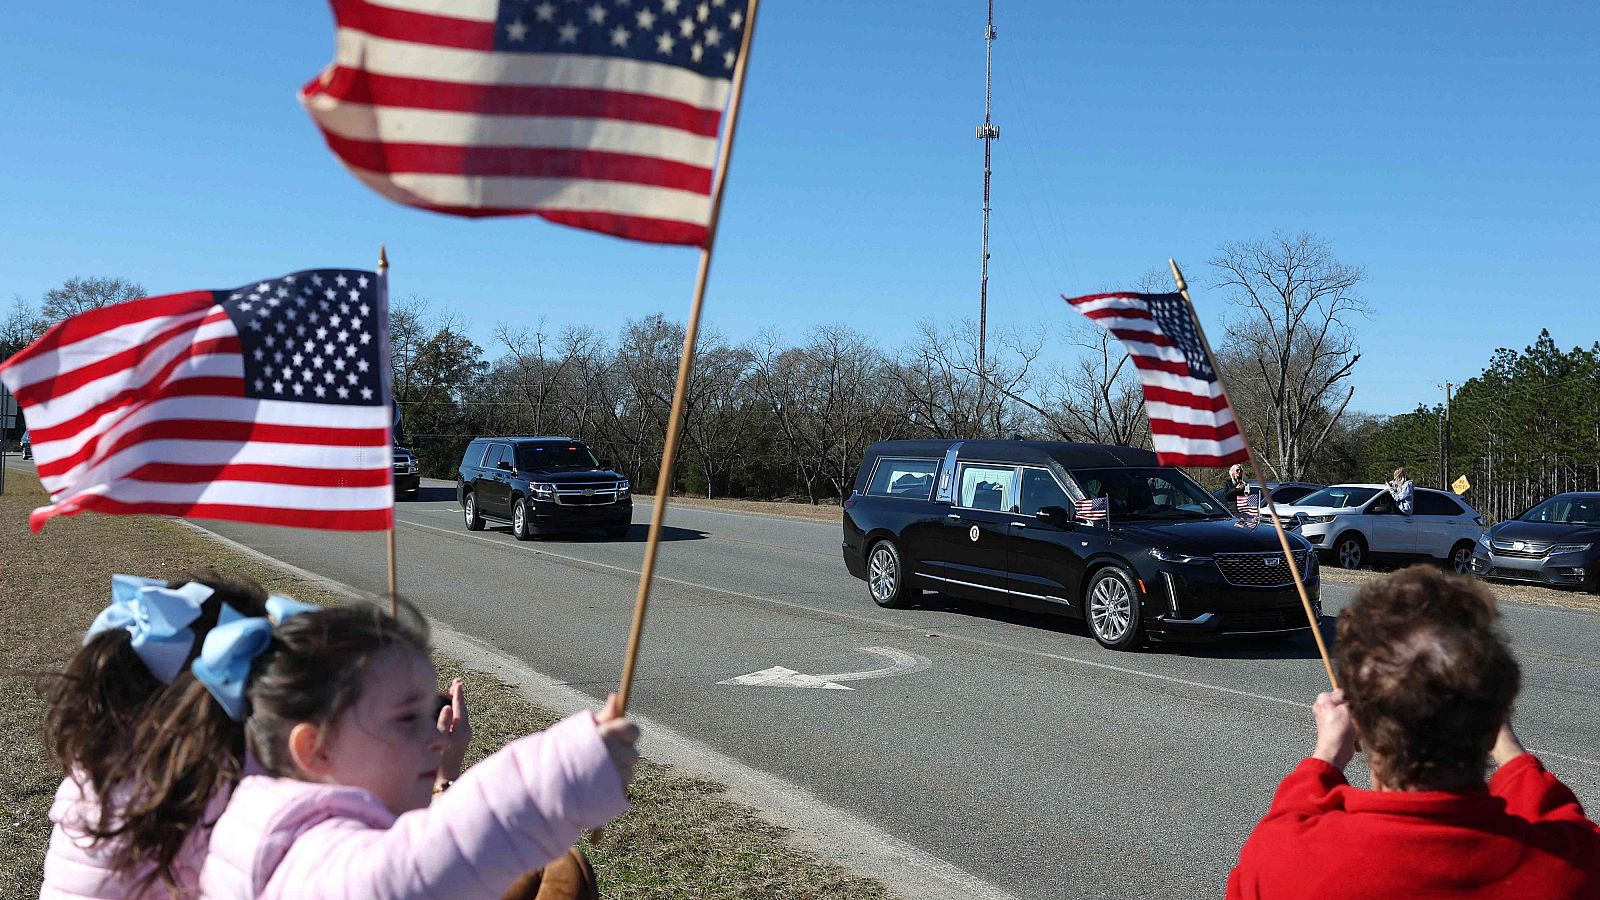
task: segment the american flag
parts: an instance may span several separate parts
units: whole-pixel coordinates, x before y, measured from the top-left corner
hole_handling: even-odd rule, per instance
[[[391,526],[393,497],[387,371],[388,324],[385,294],[374,272],[313,269],[225,291],[197,291],[140,299],[85,312],[60,323],[0,367],[0,378],[27,412],[40,479],[52,500],[29,517],[35,532],[53,517],[89,511],[113,514],[148,513],[338,530],[379,530]]]
[[[1077,517],[1084,521],[1109,521],[1109,513],[1108,500],[1105,496],[1090,499],[1076,500],[1075,505]]]
[[[1249,517],[1260,517],[1260,494],[1251,488],[1237,497],[1237,507],[1240,514]]]
[[[335,60],[299,95],[335,153],[367,186],[400,203],[457,215],[484,216],[533,213],[551,221],[637,240],[673,244],[705,243],[719,130],[747,20],[744,2],[726,0],[332,0],[337,27]]]
[[[1213,361],[1208,355],[1186,301],[1181,294],[1110,293],[1062,299],[1121,339],[1141,377],[1154,448],[1162,465],[1225,467],[1249,458],[1232,411],[1223,392]]]

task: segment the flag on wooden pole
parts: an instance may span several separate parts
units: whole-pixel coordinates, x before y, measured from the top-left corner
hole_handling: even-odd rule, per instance
[[[32,513],[29,524],[37,532],[50,518],[90,511],[112,514],[145,513],[337,530],[380,530],[390,526],[393,510],[386,345],[389,339],[387,312],[374,272],[329,269],[298,272],[229,290],[205,290],[138,299],[86,312],[65,320],[0,366],[0,380],[15,393],[29,420],[40,479],[52,502]]]
[[[641,241],[702,246],[708,238],[718,137],[748,22],[744,3],[649,0],[581,5],[555,0],[333,0],[337,43],[335,60],[299,94],[332,150],[362,183],[403,204],[463,216],[534,214],[554,222]]]

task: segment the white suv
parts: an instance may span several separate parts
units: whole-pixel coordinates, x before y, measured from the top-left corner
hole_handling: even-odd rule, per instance
[[[1483,531],[1483,518],[1457,495],[1433,489],[1415,488],[1413,515],[1401,515],[1386,487],[1375,484],[1342,484],[1328,487],[1299,499],[1295,504],[1277,507],[1281,516],[1292,517],[1300,524],[1300,534],[1341,568],[1356,569],[1375,559],[1427,558],[1448,563],[1457,573],[1468,574],[1476,542]]]

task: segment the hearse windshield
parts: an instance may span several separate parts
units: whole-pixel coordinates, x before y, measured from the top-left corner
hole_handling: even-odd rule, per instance
[[[532,471],[562,469],[592,469],[600,467],[598,461],[585,445],[568,442],[543,441],[517,444],[517,461],[519,470]]]
[[[1132,468],[1076,469],[1071,473],[1088,498],[1108,497],[1109,516],[1113,521],[1152,520],[1216,519],[1233,518],[1232,514],[1179,469],[1165,468]]]

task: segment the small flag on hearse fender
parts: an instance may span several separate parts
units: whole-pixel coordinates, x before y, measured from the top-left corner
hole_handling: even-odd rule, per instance
[[[1079,500],[1075,501],[1075,509],[1078,518],[1086,522],[1101,521],[1109,523],[1109,514],[1108,497],[1101,497]]]
[[[307,270],[229,290],[202,290],[133,300],[79,314],[54,326],[40,339],[0,365],[0,377],[27,412],[41,481],[52,501],[29,516],[34,532],[54,517],[89,511],[111,514],[154,514],[336,530],[389,529],[393,512],[386,300],[379,276],[366,270]]]

